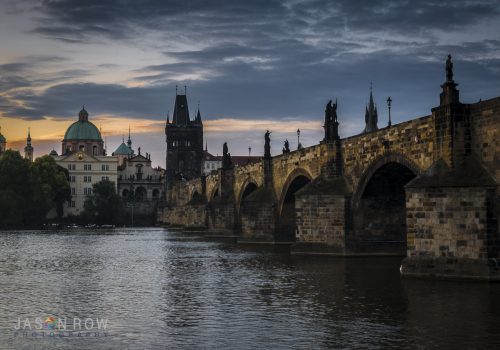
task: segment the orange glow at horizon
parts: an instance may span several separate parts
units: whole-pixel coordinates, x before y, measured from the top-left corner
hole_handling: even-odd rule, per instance
[[[6,138],[9,144],[25,143],[28,127],[30,128],[32,138],[34,143],[38,140],[59,142],[63,139],[65,131],[75,120],[63,120],[51,118],[47,118],[38,120],[29,120],[4,117],[0,119],[1,132]],[[298,126],[301,130],[320,130],[322,125],[320,121],[298,120],[244,120],[232,118],[221,118],[204,121],[204,131],[210,133],[224,132],[229,133],[240,133],[270,130],[285,132],[295,132]],[[107,115],[101,115],[92,118],[93,124],[100,128],[103,137],[121,135],[128,138],[128,130],[130,125],[132,134],[143,133],[164,134],[165,121],[159,120],[118,117]]]

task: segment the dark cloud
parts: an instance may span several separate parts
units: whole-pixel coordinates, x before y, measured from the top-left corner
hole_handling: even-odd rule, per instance
[[[393,99],[394,120],[399,121],[427,114],[438,101],[440,85],[444,79],[444,59],[450,51],[454,56],[456,78],[460,84],[462,100],[469,102],[500,95],[500,40],[489,39],[467,42],[439,38],[444,34],[461,38],[464,30],[490,19],[498,18],[500,6],[497,1],[384,1],[380,0],[350,1],[284,1],[270,0],[248,1],[208,1],[204,0],[172,1],[155,0],[139,1],[111,0],[45,0],[38,7],[34,32],[66,43],[67,47],[77,50],[87,46],[70,43],[92,43],[140,45],[142,49],[163,53],[165,62],[144,63],[144,67],[131,71],[135,75],[127,82],[142,83],[141,87],[128,87],[121,84],[75,83],[68,79],[83,77],[88,73],[87,68],[62,67],[50,76],[30,73],[39,65],[36,59],[0,65],[0,88],[4,91],[14,89],[0,100],[2,115],[26,118],[40,118],[47,115],[63,118],[74,116],[84,103],[92,114],[107,114],[140,118],[162,119],[173,104],[176,85],[187,85],[192,109],[200,101],[204,118],[274,119],[278,118],[321,119],[325,102],[338,96],[340,120],[356,124],[363,120],[364,106],[368,98],[370,81],[374,82],[374,92],[383,123],[385,112],[385,99],[390,95]],[[112,70],[123,68],[120,64],[97,62],[95,68]],[[34,88],[44,84],[52,86],[41,91]]]
[[[173,36],[196,38],[205,37],[222,38],[226,40],[236,40],[256,38],[265,39],[270,37],[307,35],[329,36],[358,31],[368,33],[394,32],[421,36],[422,32],[434,30],[455,30],[499,15],[499,5],[497,1],[481,1],[457,0],[451,1],[425,0],[416,2],[408,1],[367,0],[361,1],[344,0],[335,2],[324,0],[303,1],[267,0],[249,1],[201,0],[179,1],[150,0],[144,1],[109,0],[46,0],[41,2],[40,11],[43,15],[36,30],[42,34],[56,39],[79,41],[100,36],[116,39],[134,38],[140,28],[162,31]]]

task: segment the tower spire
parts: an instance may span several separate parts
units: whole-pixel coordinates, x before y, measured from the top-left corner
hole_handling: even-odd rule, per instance
[[[365,127],[364,132],[369,132],[373,131],[378,130],[377,121],[378,123],[378,116],[377,109],[374,102],[373,95],[373,84],[374,83],[370,82],[370,94],[368,106],[366,106],[365,111]]]
[[[27,143],[24,149],[25,153],[25,159],[27,159],[31,162],[33,162],[33,155],[34,149],[31,144],[30,127],[28,127]]]
[[[131,139],[130,124],[129,126],[129,131],[127,143],[128,146],[131,150],[132,143]]]

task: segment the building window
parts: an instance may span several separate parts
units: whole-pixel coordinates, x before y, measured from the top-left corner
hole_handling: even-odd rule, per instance
[[[92,182],[91,177],[92,176],[84,176],[84,182]]]
[[[84,164],[84,171],[90,171],[92,170],[91,165],[92,164]]]
[[[70,201],[72,202],[68,202],[68,208],[75,208],[76,206],[76,205],[75,201]]]
[[[109,171],[109,165],[104,165],[103,163],[102,167],[102,171]]]
[[[70,182],[76,182],[76,177],[74,176],[70,176]]]
[[[91,195],[92,193],[92,188],[84,188],[84,195]]]
[[[107,180],[109,181],[109,176],[102,176],[102,181]]]
[[[94,156],[98,155],[98,151],[96,150],[98,150],[97,146],[94,145],[93,148],[93,154]]]
[[[74,187],[71,188],[71,193],[72,195],[76,195],[76,188]]]

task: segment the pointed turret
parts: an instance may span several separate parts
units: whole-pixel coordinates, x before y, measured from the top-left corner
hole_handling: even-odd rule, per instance
[[[30,132],[30,128],[28,128],[27,142],[25,148],[24,147],[25,155],[25,159],[28,159],[31,163],[33,160],[33,153],[34,149],[31,144],[32,138],[31,140]]]
[[[370,87],[370,94],[369,103],[367,107],[366,105],[365,112],[365,127],[364,132],[370,132],[378,130],[377,121],[378,123],[378,116],[377,109],[373,100],[372,87]]]
[[[185,95],[176,95],[176,97],[174,109],[173,119],[172,123],[178,125],[188,125],[190,121],[189,114],[189,112],[187,100],[187,96]]]
[[[132,143],[131,138],[130,125],[129,128],[129,132],[128,136],[127,145],[131,150],[132,148]]]
[[[202,124],[201,114],[199,106],[199,103],[198,106],[197,112],[196,116],[195,121],[197,124]]]

